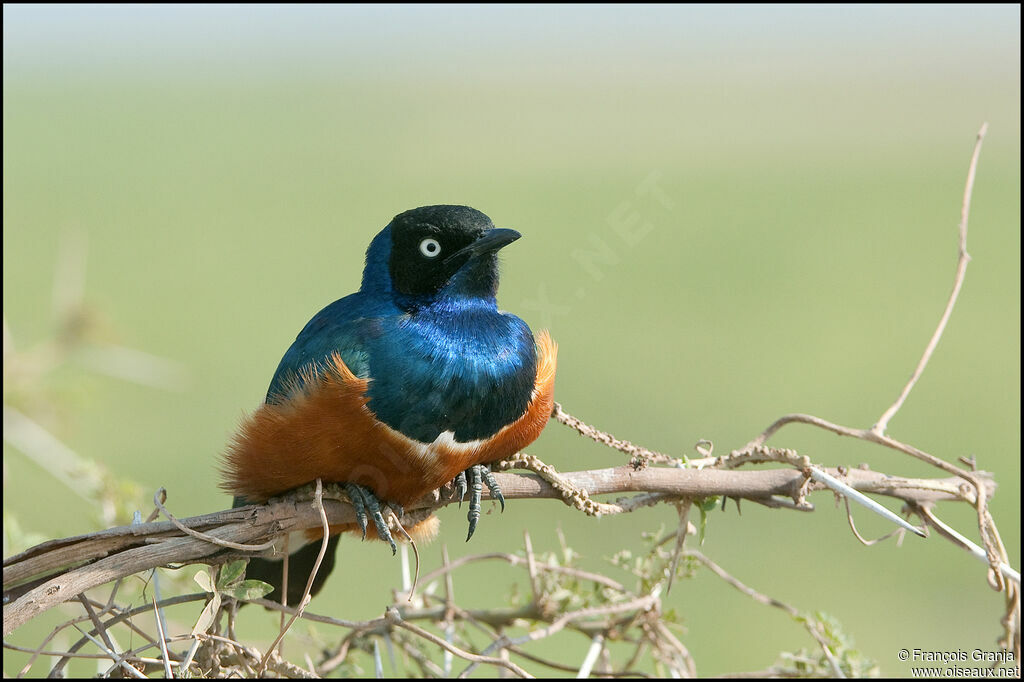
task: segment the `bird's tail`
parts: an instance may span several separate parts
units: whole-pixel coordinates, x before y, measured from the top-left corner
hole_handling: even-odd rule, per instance
[[[289,571],[287,591],[287,605],[298,606],[304,593],[306,584],[320,550],[321,542],[317,541],[305,545],[289,555]],[[281,603],[283,576],[283,559],[274,559],[252,558],[249,562],[246,572],[246,579],[260,580],[274,586],[274,591],[267,595],[266,599]],[[334,535],[329,538],[324,559],[314,579],[310,593],[313,597],[318,593],[334,568],[339,535]]]

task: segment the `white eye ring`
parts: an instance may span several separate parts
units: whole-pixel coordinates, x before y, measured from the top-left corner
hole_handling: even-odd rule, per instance
[[[436,239],[430,238],[425,238],[420,242],[419,247],[420,252],[427,258],[436,258],[441,252],[441,245]]]

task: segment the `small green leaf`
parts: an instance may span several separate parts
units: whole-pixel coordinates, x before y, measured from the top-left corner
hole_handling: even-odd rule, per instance
[[[225,589],[221,589],[221,593],[226,596],[234,598],[241,601],[245,601],[255,599],[260,599],[266,596],[275,589],[273,586],[265,582],[253,579],[239,582]]]
[[[222,590],[227,588],[241,579],[244,574],[248,561],[243,559],[230,562],[221,566],[217,582],[217,588]]]
[[[721,496],[714,496],[705,498],[699,502],[700,509],[705,512],[709,512],[714,510],[717,506],[721,500]]]
[[[699,544],[703,546],[708,518],[708,512],[713,511],[719,503],[720,496],[714,496],[705,499],[700,502],[698,506],[700,513]]]

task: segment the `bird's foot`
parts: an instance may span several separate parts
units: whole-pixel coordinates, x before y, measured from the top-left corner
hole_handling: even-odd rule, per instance
[[[398,519],[404,515],[404,510],[402,506],[396,503],[383,503],[372,490],[364,486],[353,483],[342,483],[336,485],[344,492],[347,499],[352,505],[356,514],[357,522],[362,532],[362,537],[365,541],[366,535],[368,518],[373,521],[379,539],[388,543],[392,549],[393,555],[397,553],[397,547],[384,516],[384,510],[389,508]]]
[[[467,490],[470,492],[469,509],[467,517],[469,522],[467,541],[471,538],[475,531],[481,512],[482,486],[486,483],[492,498],[498,500],[503,512],[505,505],[504,498],[500,488],[488,465],[475,465],[460,473],[453,482],[461,504]]]
[[[455,493],[459,500],[459,507],[461,510],[461,506],[468,488],[466,472],[464,471],[458,474],[452,483],[455,489]]]

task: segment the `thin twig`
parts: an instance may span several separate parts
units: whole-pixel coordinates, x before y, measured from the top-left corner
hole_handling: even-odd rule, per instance
[[[160,608],[157,602],[155,593],[152,600],[154,608],[154,612],[160,647],[164,667],[165,677],[169,679],[174,677],[170,665],[170,657],[166,643],[166,636],[161,615]]]
[[[891,419],[901,407],[925,369],[942,335],[951,315],[964,281],[967,265],[970,259],[967,249],[967,234],[969,211],[978,161],[983,140],[988,128],[988,123],[984,123],[978,132],[970,163],[963,197],[959,227],[959,252],[953,288],[940,321],[912,375],[897,399],[882,415],[871,430],[880,436],[884,434]]]
[[[80,622],[89,618],[89,616],[83,616],[76,619],[63,623],[55,627],[43,640],[35,650],[31,650],[33,654],[29,659],[18,674],[18,677],[24,677],[29,671],[39,656],[43,654],[44,648],[62,631],[76,622]],[[4,641],[4,646],[7,647],[8,643]]]
[[[71,653],[64,651],[58,651],[42,650],[35,648],[24,647],[5,642],[3,642],[3,648],[25,653],[39,654],[43,656],[58,657],[67,656],[73,658],[106,660],[110,658],[108,654],[104,653]],[[131,659],[154,664],[161,664],[163,659],[136,656]],[[144,648],[156,647],[158,645],[155,643],[147,643]],[[172,666],[180,665],[175,661],[171,661]],[[139,651],[141,649],[135,649],[132,653]],[[23,677],[23,673],[18,676]]]
[[[813,479],[825,484],[840,494],[847,500],[852,500],[901,527],[912,532],[921,537],[926,537],[925,533],[912,525],[875,501],[861,494],[843,482],[817,467],[811,466],[808,471]]]
[[[421,628],[404,620],[396,609],[389,606],[385,613],[385,620],[391,625],[401,627],[437,645],[459,657],[471,662],[489,664],[503,667],[522,678],[533,679],[531,675],[517,665],[509,661],[491,657],[478,655],[468,652]]]
[[[82,604],[97,633],[102,639],[108,650],[117,653],[117,649],[110,639],[106,626],[100,621],[98,616],[88,600],[84,594],[79,594],[78,599]]]
[[[154,495],[154,504],[168,519],[171,523],[183,533],[219,546],[242,551],[250,551],[257,552],[272,548],[275,543],[275,539],[257,545],[237,543],[221,539],[189,528],[177,519],[163,504],[167,496],[166,490],[161,486]]]
[[[981,562],[988,563],[988,558],[985,550],[940,520],[930,508],[919,508],[915,510],[934,528],[942,535],[967,551]],[[1004,562],[999,562],[999,568],[1000,572],[1018,586],[1020,585],[1020,572]]]
[[[268,649],[257,668],[257,675],[261,677],[266,668],[269,660],[289,629],[300,616],[309,602],[313,583],[325,555],[330,535],[330,529],[326,513],[323,506],[323,483],[318,477],[314,494],[314,504],[320,513],[323,535],[320,549],[309,575],[301,601],[292,617],[288,622],[286,626],[282,628],[274,642]],[[282,584],[282,592],[287,592],[287,584]]]
[[[92,640],[92,636],[99,632],[94,630],[88,637],[84,636],[73,644],[62,658],[54,664],[49,673],[52,677],[58,677],[63,674],[63,670],[72,655]],[[109,628],[118,623],[129,620],[135,616],[153,609],[150,604],[146,603],[137,607],[124,610],[108,619],[105,624]],[[208,594],[203,592],[164,599],[160,604],[165,607],[196,601],[206,601]],[[70,623],[74,627],[76,623]],[[84,616],[81,620],[85,620]]]
[[[117,666],[121,667],[124,671],[128,672],[130,676],[141,679],[148,679],[148,677],[134,667],[108,647],[101,641],[92,635],[85,632],[79,629],[80,633],[105,653]]]
[[[524,544],[527,566],[527,570],[533,598],[533,602],[539,609],[543,609],[541,602],[542,592],[539,586],[536,564],[529,532],[524,529]]]
[[[446,544],[442,544],[442,567],[444,571],[445,585],[444,601],[445,609],[442,622],[444,627],[446,640],[450,642],[454,639],[455,628],[454,621],[455,614],[454,587],[453,577],[450,568],[449,556]],[[453,657],[451,651],[445,650],[443,654],[444,677],[449,677],[452,669]]]
[[[460,567],[469,563],[491,560],[500,560],[515,566],[527,566],[527,560],[514,554],[500,553],[489,553],[491,554],[471,555],[459,558],[429,573],[423,578],[423,582],[429,582]],[[591,581],[620,592],[624,593],[628,590],[622,585],[609,577],[568,566],[562,566],[557,564],[535,563],[535,569],[572,576],[582,580]]]
[[[682,553],[682,551],[689,526],[688,517],[692,504],[690,500],[682,500],[677,503],[678,522],[675,536],[676,542],[668,570],[668,575],[666,587],[666,593],[670,592]]]
[[[857,529],[854,521],[848,497],[843,496],[843,500],[845,507],[846,514],[849,526],[855,538],[865,546],[870,547],[875,545],[893,536],[904,532],[901,528],[894,529],[888,533],[878,538],[871,540],[864,538]],[[897,546],[899,546],[902,538],[898,541]]]
[[[744,584],[702,553],[696,550],[688,550],[685,554],[698,560],[719,577],[738,590],[759,603],[781,609],[798,621],[803,623],[805,627],[819,645],[832,668],[833,674],[837,677],[845,677],[841,667],[825,638],[812,623],[816,622],[809,616],[805,616],[796,608],[776,599],[765,595]]]
[[[600,430],[565,412],[559,402],[553,404],[552,416],[556,421],[575,430],[580,434],[595,441],[629,455],[633,458],[633,466],[638,468],[651,462],[681,467],[686,465],[683,459],[677,458],[636,445],[628,441],[617,438],[611,434]]]
[[[412,548],[415,561],[415,568],[411,586],[408,593],[407,602],[412,602],[419,582],[420,566],[420,555],[418,549],[417,544],[404,527],[393,510],[389,509],[391,522],[400,532],[406,539],[408,543]],[[404,551],[404,544],[403,546],[403,574],[407,574],[407,556]]]

